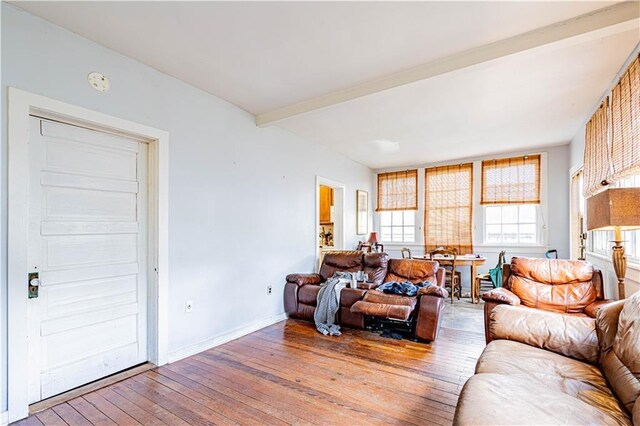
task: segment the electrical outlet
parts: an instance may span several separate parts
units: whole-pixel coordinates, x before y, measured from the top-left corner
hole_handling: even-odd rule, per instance
[[[269,285],[267,287],[267,294],[270,295],[272,294],[272,287],[273,286]]]
[[[185,306],[185,312],[187,313],[191,313],[193,310],[193,302],[191,301],[186,301]]]

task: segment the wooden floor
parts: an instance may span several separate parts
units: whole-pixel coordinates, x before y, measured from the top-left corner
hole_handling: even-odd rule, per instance
[[[346,329],[341,337],[321,336],[309,322],[287,320],[218,347],[169,365],[154,369],[41,412],[17,423],[21,425],[117,425],[300,424],[347,424],[351,425],[378,424],[451,424],[458,395],[466,379],[472,375],[476,361],[484,346],[481,309],[463,300],[447,306],[443,327],[437,341],[431,344],[383,338],[367,331]]]

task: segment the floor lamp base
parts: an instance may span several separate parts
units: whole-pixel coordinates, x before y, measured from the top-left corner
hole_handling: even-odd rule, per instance
[[[625,292],[624,281],[626,273],[627,265],[627,261],[624,248],[622,245],[622,241],[614,241],[614,245],[615,244],[612,248],[612,261],[615,272],[617,277],[618,283],[618,299],[625,299]]]

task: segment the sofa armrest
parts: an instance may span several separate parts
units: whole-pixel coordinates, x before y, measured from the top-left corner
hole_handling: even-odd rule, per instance
[[[624,299],[606,304],[599,309],[596,314],[596,326],[601,352],[606,352],[612,347],[617,333],[618,328],[619,316],[624,306],[625,301]]]
[[[322,281],[322,277],[316,273],[310,274],[290,274],[286,276],[286,282],[296,284],[299,286],[311,284],[320,284]]]
[[[588,315],[588,316],[592,318],[596,318],[597,314],[598,311],[603,307],[615,301],[607,299],[606,299],[604,300],[597,300],[592,303],[588,305],[584,308],[584,313]]]
[[[431,296],[443,298],[447,298],[449,294],[447,290],[443,287],[442,287],[429,283],[423,287],[419,288],[417,294],[418,297],[423,296]]]
[[[501,287],[500,288],[496,288],[488,292],[484,293],[482,297],[485,302],[492,302],[511,305],[514,306],[520,306],[521,302],[518,296],[513,293],[505,288]]]
[[[511,340],[554,352],[576,359],[592,363],[597,363],[599,355],[599,348],[595,320],[591,318],[573,316],[531,308],[505,305],[498,305],[491,311],[490,316],[489,330],[492,340],[501,339]]]

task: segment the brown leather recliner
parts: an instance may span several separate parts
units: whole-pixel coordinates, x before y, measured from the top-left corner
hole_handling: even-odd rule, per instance
[[[604,305],[596,312],[596,317],[570,315],[519,306],[499,305],[491,311],[489,321],[490,342],[478,360],[474,376],[467,381],[460,394],[454,418],[454,425],[501,424],[565,424],[640,425],[640,292],[627,299]]]
[[[325,253],[319,273],[305,274],[293,274],[287,275],[284,293],[284,301],[285,311],[289,317],[308,320],[313,320],[313,316],[317,302],[317,296],[322,284],[336,272],[350,272],[365,271],[371,283],[363,288],[354,289],[348,288],[343,289],[341,293],[341,306],[338,316],[338,322],[343,325],[359,328],[364,328],[364,316],[350,313],[350,309],[353,304],[365,296],[368,287],[374,288],[382,283],[387,272],[388,254],[384,253],[364,253],[360,251],[337,251]]]
[[[520,306],[571,315],[594,318],[599,308],[611,302],[604,299],[603,281],[601,272],[595,269],[589,262],[583,261],[513,257],[510,264],[503,265],[503,279],[501,288],[497,288],[483,294],[485,318],[485,335],[487,343],[491,341],[489,330],[489,322],[490,314],[497,305],[504,304],[515,306]]]
[[[413,297],[387,294],[377,291],[368,291],[362,300],[356,302],[351,308],[352,313],[410,323],[415,326],[415,337],[428,341],[432,341],[436,339],[442,317],[441,313],[444,307],[444,302],[449,293],[444,289],[445,275],[444,269],[439,267],[438,262],[412,259],[389,259],[388,268],[384,282],[404,282],[421,283],[427,281],[435,285],[420,288],[417,295]]]
[[[346,288],[341,291],[340,309],[336,318],[339,324],[356,328],[365,328],[365,315],[377,315],[392,318],[413,316],[417,323],[415,333],[418,338],[431,341],[436,338],[441,320],[444,303],[447,293],[444,289],[444,270],[435,262],[406,259],[390,259],[386,253],[364,253],[360,251],[343,251],[326,253],[318,274],[291,274],[286,277],[284,296],[285,312],[293,318],[312,320],[317,302],[317,295],[322,284],[336,272],[340,271],[355,272],[362,270],[367,273],[370,282],[356,289]],[[412,298],[400,296],[387,295],[373,290],[384,282],[409,280],[413,282],[432,281],[437,285],[420,289],[418,296]],[[351,308],[361,301],[367,302],[357,308]]]

